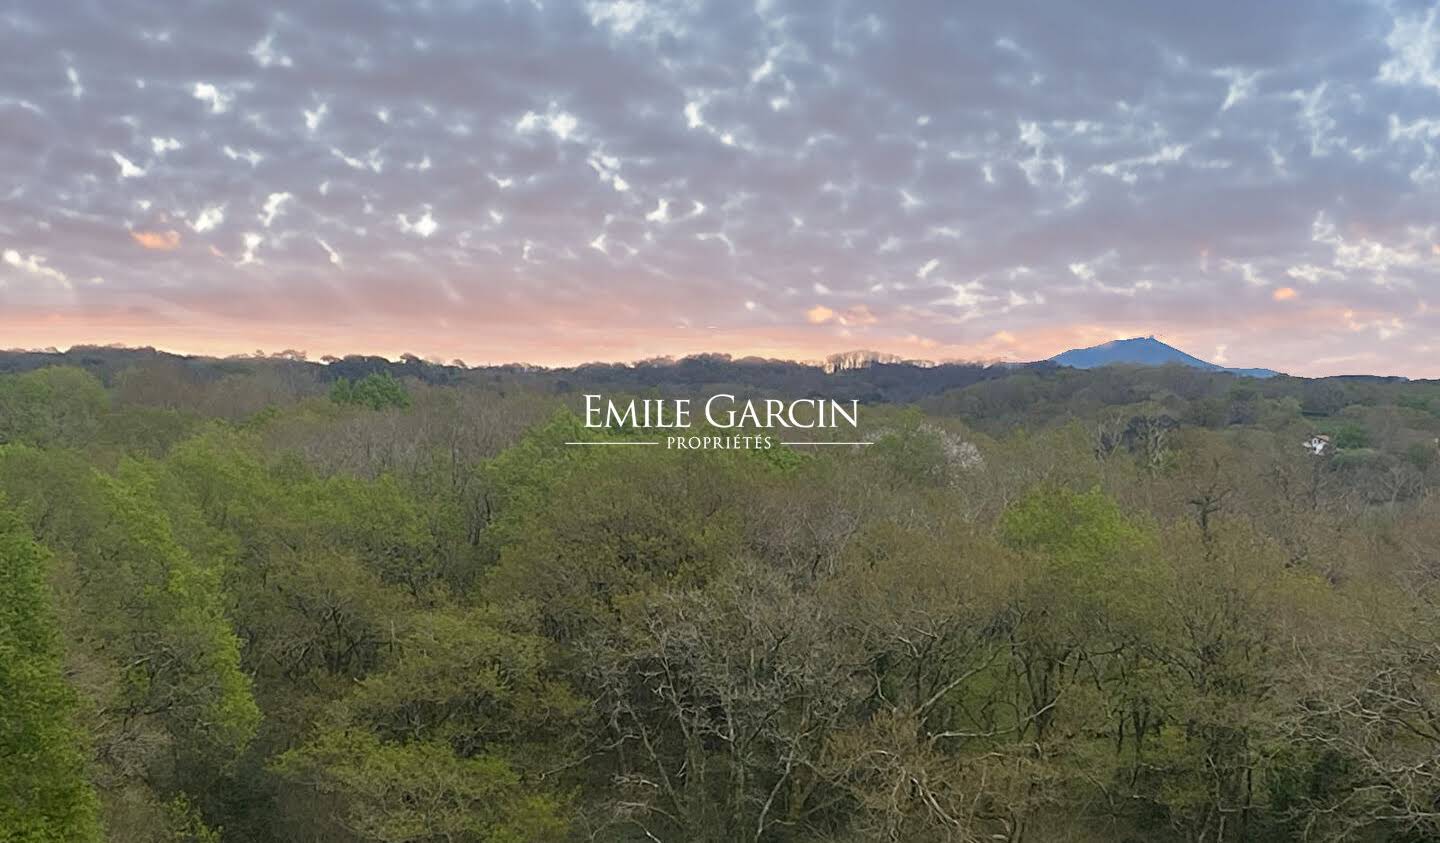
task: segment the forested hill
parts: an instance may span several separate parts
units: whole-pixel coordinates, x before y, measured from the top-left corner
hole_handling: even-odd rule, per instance
[[[0,834],[3,843],[595,843],[825,843],[1417,841],[1440,840],[1440,683],[1440,383],[1370,379],[1246,379],[1188,368],[927,367],[858,359],[840,370],[708,358],[626,367],[472,369],[368,360],[184,359],[148,352],[80,349],[65,355],[6,355],[0,385]],[[576,415],[578,390],[706,392],[731,383],[740,389],[867,394],[858,433],[873,446],[710,451],[566,446],[593,436]]]
[[[517,364],[469,367],[458,361],[446,364],[405,354],[399,361],[356,355],[310,362],[297,352],[222,358],[176,355],[148,348],[77,346],[67,351],[0,351],[0,372],[20,372],[48,366],[72,366],[88,370],[107,384],[134,367],[163,368],[194,382],[211,382],[239,374],[328,383],[343,377],[354,381],[376,372],[434,385],[478,384],[503,385],[563,392],[577,389],[691,391],[700,388],[735,386],[759,393],[804,397],[813,395],[870,402],[905,402],[1009,374],[1021,368],[1051,369],[1054,364],[940,364],[909,362],[868,352],[839,353],[818,364],[713,354],[625,363],[596,363],[572,367],[550,368]]]

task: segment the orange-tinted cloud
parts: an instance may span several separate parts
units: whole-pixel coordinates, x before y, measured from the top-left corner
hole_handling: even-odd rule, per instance
[[[833,322],[843,326],[866,326],[875,324],[878,320],[870,308],[864,305],[856,305],[840,313],[822,305],[817,305],[806,312],[807,321],[813,324],[825,324]]]
[[[817,305],[806,312],[806,319],[812,324],[824,324],[834,319],[836,315],[834,311],[829,308],[822,305]]]
[[[181,236],[175,229],[163,231],[130,231],[131,237],[142,247],[149,250],[172,251],[180,246]]]
[[[1272,296],[1275,301],[1288,301],[1297,297],[1298,293],[1294,288],[1288,287],[1282,287],[1277,289],[1273,292]]]

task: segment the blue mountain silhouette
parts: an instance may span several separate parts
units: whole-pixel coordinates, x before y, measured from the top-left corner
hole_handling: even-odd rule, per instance
[[[1244,369],[1224,367],[1195,357],[1156,339],[1152,336],[1118,340],[1087,348],[1069,350],[1053,357],[1051,361],[1063,366],[1084,369],[1088,369],[1111,365],[1130,365],[1157,366],[1175,364],[1188,366],[1208,371],[1226,372],[1241,376],[1260,378],[1274,377],[1281,373],[1269,369],[1257,368]]]

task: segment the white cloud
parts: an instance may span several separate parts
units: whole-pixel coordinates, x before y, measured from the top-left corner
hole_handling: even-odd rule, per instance
[[[1007,303],[1002,312],[1008,312],[1017,308],[1034,305],[1043,305],[1046,301],[1044,294],[1037,291],[1028,296],[1016,290],[1012,289],[1008,291]],[[1016,277],[1016,273],[1012,272],[1010,277]]]
[[[356,158],[345,153],[337,147],[331,147],[332,154],[343,161],[349,167],[359,170],[369,170],[377,174],[383,172],[384,158],[380,156],[378,148],[371,149],[364,159]]]
[[[669,213],[669,203],[667,199],[660,198],[656,208],[652,211],[646,214],[645,218],[647,221],[661,223],[668,222],[670,218]]]
[[[328,112],[328,103],[321,103],[314,109],[302,109],[302,113],[307,131],[312,133],[316,131]]]
[[[613,37],[640,38],[652,43],[661,35],[684,36],[686,31],[679,18],[667,5],[637,0],[589,0],[585,6],[593,27],[607,29]],[[532,0],[538,8],[541,0]]]
[[[66,72],[67,78],[71,85],[71,94],[73,98],[79,99],[84,93],[84,88],[81,83],[77,69],[71,66],[66,68]]]
[[[1038,123],[1031,121],[1018,121],[1019,143],[1031,149],[1031,155],[1016,162],[1032,186],[1041,186],[1046,180],[1046,172],[1053,173],[1056,181],[1063,182],[1065,178],[1066,166],[1064,157],[1058,154],[1046,156],[1051,140]]]
[[[47,265],[46,258],[33,254],[23,255],[15,249],[6,249],[0,256],[5,264],[35,276],[54,281],[67,288],[71,286],[69,278],[62,272]]]
[[[1378,282],[1388,283],[1388,272],[1395,267],[1407,267],[1417,264],[1421,259],[1420,250],[1408,246],[1396,247],[1363,236],[1351,239],[1342,234],[1323,212],[1318,214],[1312,224],[1312,241],[1330,245],[1334,250],[1334,265],[1341,269],[1364,271],[1374,273]]]
[[[752,70],[750,80],[752,84],[758,83],[771,75],[774,71],[775,67],[773,57],[767,56],[763,63]]]
[[[1214,75],[1229,82],[1225,99],[1221,106],[1221,111],[1226,111],[1252,97],[1255,91],[1256,82],[1261,74],[1257,71],[1248,72],[1237,68],[1223,68],[1215,71]]]
[[[1015,40],[1009,37],[1001,36],[994,41],[994,45],[997,49],[1013,53],[1020,56],[1028,58],[1030,54],[1025,50],[1019,46]]]
[[[932,258],[920,267],[915,274],[916,279],[925,280],[940,264],[939,259]]]
[[[412,222],[405,214],[397,214],[397,221],[401,230],[406,233],[411,233],[423,238],[429,238],[437,231],[438,225],[432,215],[431,210],[427,207],[422,215],[417,218]]]
[[[263,225],[268,228],[280,214],[285,203],[293,197],[289,192],[270,193],[263,206],[263,211],[259,216]]]
[[[1289,277],[1304,281],[1313,284],[1318,283],[1323,280],[1334,281],[1343,280],[1344,274],[1331,268],[1322,267],[1311,264],[1304,264],[1287,268],[1286,273]]]
[[[238,150],[228,145],[224,145],[221,151],[231,160],[242,160],[247,162],[251,167],[255,167],[264,159],[264,155],[252,149],[242,150]]]
[[[260,263],[256,257],[256,252],[263,241],[262,236],[256,233],[250,232],[243,233],[242,239],[244,246],[244,250],[240,258],[237,262],[237,265],[243,265]]]
[[[1338,124],[1329,111],[1330,106],[1326,99],[1328,82],[1321,82],[1308,91],[1298,90],[1291,93],[1291,98],[1300,104],[1299,121],[1308,133],[1312,157],[1325,157],[1332,148],[1345,146],[1345,137],[1331,137]]]
[[[702,232],[696,234],[696,239],[703,242],[707,241],[716,240],[722,242],[726,247],[728,252],[732,257],[737,255],[737,249],[732,239],[724,232]]]
[[[228,111],[233,100],[233,95],[222,91],[211,83],[197,82],[194,86],[192,93],[193,97],[208,104],[211,114],[220,114]]]
[[[1132,157],[1091,167],[1091,171],[1097,171],[1109,176],[1116,177],[1129,185],[1138,182],[1138,170],[1142,168],[1158,167],[1164,164],[1181,161],[1187,150],[1187,146],[1182,144],[1173,144],[1165,146],[1157,152],[1144,156]]]
[[[1409,122],[1402,122],[1396,115],[1392,114],[1389,119],[1389,130],[1388,135],[1391,140],[1433,140],[1440,139],[1440,119],[1430,119],[1422,118]]]
[[[602,181],[608,184],[618,192],[625,192],[629,190],[629,184],[618,173],[620,163],[617,158],[601,153],[597,153],[589,158],[587,162],[596,172]]]
[[[274,45],[274,32],[268,34],[253,46],[249,52],[260,67],[267,68],[272,66],[285,67],[291,67],[293,63],[290,57],[275,50]]]
[[[562,141],[569,140],[576,131],[579,125],[578,119],[567,111],[559,110],[553,102],[546,114],[539,114],[533,111],[527,111],[517,122],[515,128],[518,133],[527,134],[539,131],[547,131]]]
[[[340,254],[334,249],[323,239],[316,238],[316,241],[326,253],[331,264],[337,266],[343,266],[343,260]]]
[[[962,284],[957,283],[950,285],[954,292],[952,297],[949,301],[950,304],[970,310],[970,316],[977,314],[975,308],[984,301],[983,290],[983,286],[978,282],[973,282]]]
[[[592,1],[586,5],[593,26],[607,26],[613,32],[620,35],[629,35],[646,19],[646,5],[638,0],[612,0],[608,2],[596,2]]]
[[[1415,150],[1423,155],[1423,159],[1410,171],[1409,176],[1412,182],[1419,185],[1440,180],[1440,151],[1436,147],[1434,142],[1440,139],[1440,120],[1427,118],[1418,118],[1409,122],[1403,122],[1393,113],[1389,118],[1389,139],[1394,143],[1401,143],[1413,146]]]
[[[162,157],[169,152],[180,150],[183,145],[179,140],[172,137],[167,138],[161,137],[151,137],[151,144],[152,154],[158,157]]]
[[[1344,322],[1349,330],[1356,333],[1374,331],[1378,338],[1383,341],[1387,341],[1407,330],[1407,326],[1399,317],[1383,318],[1366,321],[1358,320],[1354,311],[1346,311],[1343,315]]]
[[[702,104],[695,101],[686,102],[684,109],[684,114],[687,121],[687,127],[693,129],[705,127],[706,125],[701,112]]]
[[[124,156],[117,152],[111,152],[112,158],[119,167],[119,176],[121,179],[141,177],[145,175],[146,170],[136,165]]]
[[[212,205],[206,207],[192,220],[188,221],[189,226],[197,233],[201,233],[212,230],[224,221],[224,205]]]
[[[1386,42],[1393,56],[1382,65],[1377,78],[1384,83],[1415,85],[1440,89],[1440,6],[1431,5],[1423,17],[1419,15],[1395,18]]]
[[[1270,282],[1262,276],[1253,263],[1249,262],[1239,262],[1227,259],[1223,264],[1227,269],[1238,271],[1244,281],[1248,284],[1255,286],[1268,286]]]

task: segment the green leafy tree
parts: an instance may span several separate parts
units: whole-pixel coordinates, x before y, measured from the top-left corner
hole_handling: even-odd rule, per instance
[[[100,382],[84,370],[72,367],[50,367],[18,375],[0,376],[0,444],[15,442],[44,446],[50,445],[76,447],[86,445],[93,439],[109,406],[109,398]]]
[[[0,495],[0,707],[0,830],[0,838],[11,843],[66,843],[99,840],[98,803],[86,775],[84,752],[86,741],[74,723],[76,699],[61,677],[60,643],[45,576],[48,556],[35,544]]]
[[[228,618],[221,584],[225,558],[196,558],[175,537],[172,521],[160,504],[174,480],[156,464],[124,460],[113,475],[99,472],[72,454],[9,446],[0,450],[0,484],[55,557],[59,612],[63,618],[68,660],[75,665],[75,686],[85,699],[86,725],[93,736],[107,803],[107,819],[133,791],[140,802],[164,803],[172,794],[205,787],[242,752],[257,728],[259,717],[248,676],[241,670],[239,644]]]
[[[568,421],[560,418],[493,464],[496,513],[487,535],[498,562],[485,581],[497,599],[524,599],[538,606],[546,633],[562,641],[612,616],[617,598],[663,583],[674,586],[699,583],[723,567],[741,549],[743,517],[739,507],[758,472],[781,471],[763,458],[717,452],[662,452],[646,455],[641,448],[565,448],[552,437],[563,434]]]
[[[332,706],[322,727],[302,746],[283,755],[274,767],[283,777],[340,803],[340,824],[363,840],[385,843],[418,843],[422,841],[484,841],[496,843],[559,840],[567,829],[560,797],[537,784],[546,763],[561,767],[552,751],[580,708],[580,702],[550,675],[542,641],[493,611],[442,611],[422,614],[394,644],[393,665],[362,682],[355,693]]]
[[[341,821],[342,829],[360,840],[378,843],[542,843],[564,839],[566,828],[555,800],[525,787],[513,769],[501,759],[485,756],[465,758],[455,755],[449,746],[438,742],[383,743],[373,734],[362,730],[340,729],[324,731],[302,750],[285,755],[276,771],[323,794],[337,796],[346,807]]]
[[[1344,425],[1337,430],[1334,439],[1335,446],[1339,449],[1362,449],[1370,446],[1370,436],[1367,430],[1360,425],[1352,423]]]
[[[356,382],[343,377],[336,380],[332,386],[330,393],[331,401],[342,404],[354,404],[378,410],[394,407],[405,408],[410,406],[411,400],[404,384],[387,372],[370,373]]]

